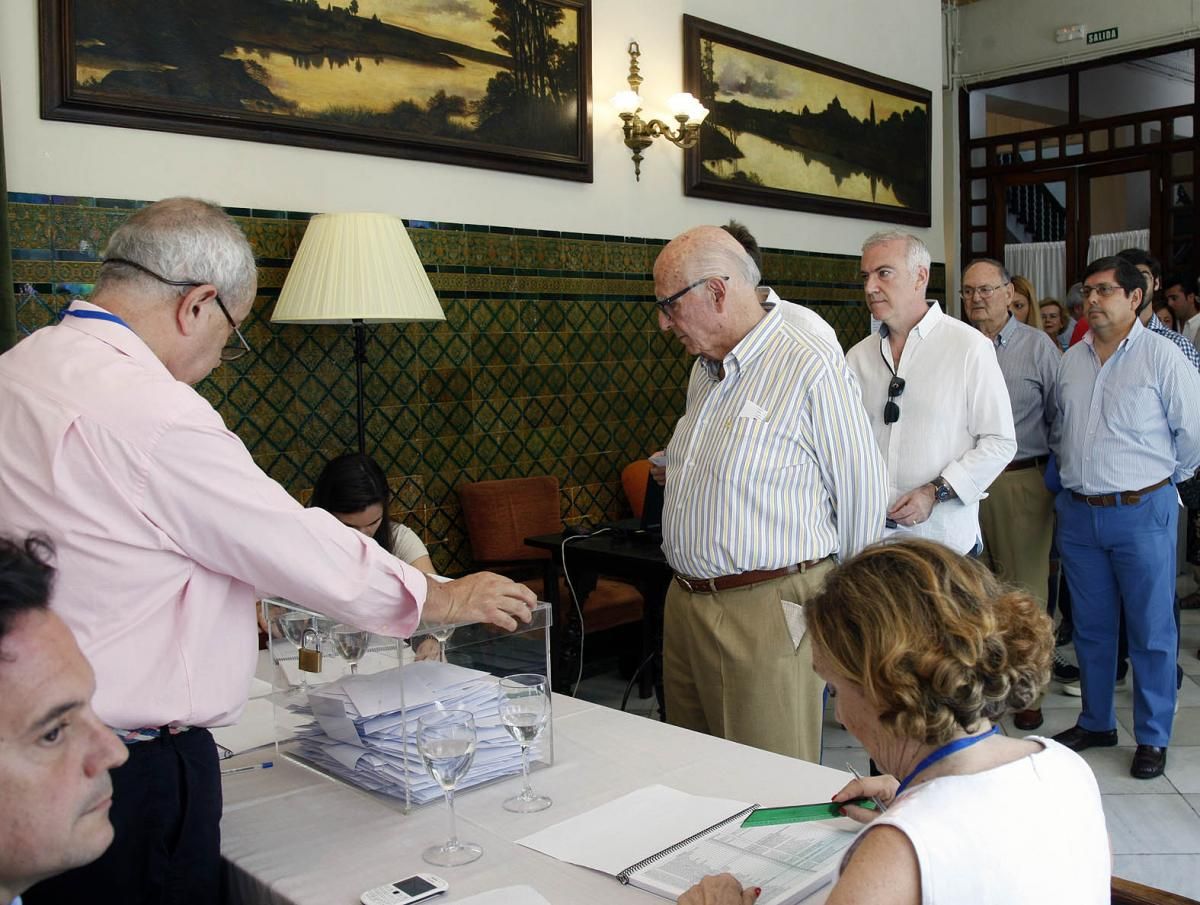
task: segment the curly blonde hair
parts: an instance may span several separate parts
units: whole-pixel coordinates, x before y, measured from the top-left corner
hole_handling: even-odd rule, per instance
[[[929,744],[944,744],[958,729],[971,730],[982,718],[995,719],[1007,711],[1028,708],[1049,680],[1053,642],[1052,623],[1038,602],[1026,592],[1002,585],[984,566],[937,543],[917,538],[872,545],[831,573],[819,595],[805,606],[810,633],[836,671],[863,688],[864,697],[880,712],[880,722],[893,733]]]

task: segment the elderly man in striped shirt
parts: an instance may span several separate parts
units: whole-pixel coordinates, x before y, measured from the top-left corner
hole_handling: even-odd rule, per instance
[[[689,383],[686,409],[667,448],[663,549],[677,577],[667,596],[664,635],[664,676],[668,718],[677,725],[815,762],[819,761],[823,682],[814,674],[802,607],[837,558],[849,557],[880,536],[887,502],[885,468],[873,439],[854,376],[833,349],[757,298],[758,269],[744,249],[719,227],[697,227],[675,238],[660,254],[653,269],[661,330],[670,331],[696,359]]]

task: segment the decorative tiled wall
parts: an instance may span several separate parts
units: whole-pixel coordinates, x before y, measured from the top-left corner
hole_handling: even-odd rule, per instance
[[[597,521],[627,514],[619,479],[622,466],[665,444],[683,407],[690,362],[677,343],[659,333],[652,298],[651,266],[664,240],[409,221],[408,229],[446,313],[445,323],[369,326],[365,394],[368,451],[382,463],[395,494],[395,513],[423,537],[439,569],[451,575],[471,568],[470,553],[454,489],[464,482],[544,473],[557,475],[563,490],[563,519]],[[245,230],[259,262],[259,296],[243,331],[255,354],[224,366],[197,387],[245,443],[261,467],[303,501],[324,461],[355,446],[355,387],[351,328],[271,325],[269,316],[310,214],[229,208]],[[9,193],[9,210],[19,330],[29,332],[53,321],[72,296],[90,291],[106,239],[125,216],[144,202]],[[781,297],[807,303],[830,321],[847,347],[867,331],[856,257],[765,249],[764,272]],[[945,275],[938,264],[932,278],[933,294],[940,297]]]

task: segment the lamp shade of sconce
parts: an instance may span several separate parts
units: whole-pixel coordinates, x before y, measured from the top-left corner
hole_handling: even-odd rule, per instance
[[[679,127],[673,129],[660,119],[644,120],[638,115],[642,108],[642,99],[638,90],[642,82],[637,61],[641,53],[637,41],[631,41],[628,50],[630,56],[629,89],[619,93],[612,98],[612,103],[623,123],[623,141],[631,151],[635,169],[635,178],[640,181],[640,164],[643,158],[642,153],[656,138],[663,137],[679,148],[691,148],[698,143],[700,126],[708,114],[708,109],[690,93],[685,92],[672,95],[666,103]]]

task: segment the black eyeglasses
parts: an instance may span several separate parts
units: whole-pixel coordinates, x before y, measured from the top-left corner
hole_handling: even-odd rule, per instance
[[[671,310],[673,305],[681,298],[686,295],[694,289],[704,284],[711,279],[729,280],[729,276],[708,276],[696,281],[677,292],[663,299],[655,299],[655,303],[664,315],[671,318]]]
[[[235,360],[252,350],[218,294],[213,297],[228,322],[240,345],[234,344],[227,345],[221,350],[220,359],[227,362]],[[113,257],[104,259],[101,264],[117,264],[130,267],[147,275],[164,284],[179,287],[194,287],[213,284],[204,281],[186,280],[173,280],[165,278],[154,271],[136,262],[126,259]]]
[[[894,400],[902,395],[906,384],[905,379],[893,375],[889,381],[888,390],[888,400],[885,405],[883,418],[885,425],[895,423],[900,417],[900,407]]]

